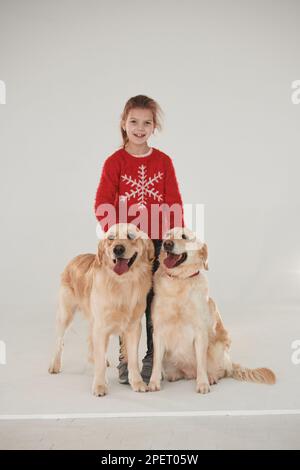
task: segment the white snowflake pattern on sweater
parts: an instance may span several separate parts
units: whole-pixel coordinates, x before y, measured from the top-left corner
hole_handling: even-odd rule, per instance
[[[155,190],[155,183],[163,179],[163,172],[160,171],[156,173],[151,177],[147,177],[147,169],[145,165],[140,165],[138,169],[138,179],[134,179],[126,174],[121,176],[122,180],[128,185],[130,185],[131,188],[129,192],[125,192],[125,195],[120,196],[122,200],[129,200],[132,198],[137,198],[138,202],[138,207],[142,209],[146,208],[147,204],[147,197],[151,196],[155,201],[160,202],[164,199],[162,195],[158,190]]]

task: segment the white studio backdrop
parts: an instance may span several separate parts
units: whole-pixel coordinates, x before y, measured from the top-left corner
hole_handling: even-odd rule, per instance
[[[99,1],[93,0],[33,1],[0,0],[0,80],[6,85],[6,102],[0,105],[1,211],[1,302],[0,340],[5,340],[4,325],[12,324],[19,332],[39,315],[49,324],[54,320],[59,276],[66,263],[76,254],[96,251],[96,221],[93,210],[94,198],[104,160],[120,146],[119,119],[125,103],[132,95],[145,94],[157,100],[165,114],[163,131],[148,142],[173,158],[184,203],[189,204],[205,204],[205,238],[209,248],[209,279],[212,294],[219,305],[226,321],[233,325],[242,314],[247,322],[253,310],[274,319],[278,308],[290,322],[300,302],[300,203],[299,198],[300,106],[292,102],[292,83],[300,78],[299,29],[300,2],[296,1],[169,1]],[[294,336],[288,339],[285,349],[289,355],[290,342],[300,336],[300,320],[293,326]]]

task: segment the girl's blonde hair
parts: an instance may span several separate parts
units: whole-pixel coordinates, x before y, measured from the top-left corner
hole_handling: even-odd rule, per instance
[[[148,109],[152,112],[154,125],[154,129],[162,130],[161,118],[163,114],[162,110],[158,103],[154,100],[144,95],[136,95],[138,96],[131,97],[126,103],[123,111],[121,115],[120,129],[121,131],[123,143],[122,146],[124,148],[128,141],[127,133],[123,128],[122,123],[126,121],[127,118],[130,111],[135,108]]]

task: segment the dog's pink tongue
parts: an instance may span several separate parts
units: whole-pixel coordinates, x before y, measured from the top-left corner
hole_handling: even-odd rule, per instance
[[[115,272],[119,275],[120,275],[128,271],[129,269],[128,264],[128,260],[126,259],[119,258],[118,260],[117,258],[114,268],[114,272]]]
[[[173,268],[180,257],[182,255],[179,255],[168,253],[168,256],[165,258],[164,263],[167,267],[168,268]]]

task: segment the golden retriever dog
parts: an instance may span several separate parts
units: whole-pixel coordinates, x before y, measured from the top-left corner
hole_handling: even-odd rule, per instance
[[[122,336],[124,340],[128,363],[129,382],[133,390],[139,392],[144,392],[149,389],[140,376],[138,361],[138,349],[141,333],[141,318],[145,312],[147,294],[152,284],[152,262],[154,258],[154,248],[153,243],[145,233],[141,231],[133,224],[118,224],[111,227],[106,233],[104,239],[100,240],[97,254],[83,254],[76,257],[68,264],[62,274],[59,295],[59,304],[57,316],[57,337],[55,353],[49,368],[49,373],[60,373],[64,334],[73,318],[76,309],[81,310],[90,323],[90,336],[89,343],[91,360],[94,360],[95,367],[92,391],[95,396],[102,396],[107,395],[106,368],[106,354],[110,336],[114,334]]]
[[[166,233],[159,259],[160,265],[154,276],[154,298],[152,306],[153,335],[154,347],[154,361],[152,374],[149,385],[149,391],[159,391],[162,371],[167,380],[172,381],[183,379],[196,379],[196,391],[203,394],[210,391],[210,385],[217,383],[219,379],[226,376],[241,380],[245,380],[270,384],[275,383],[275,374],[269,369],[264,368],[256,369],[248,369],[232,362],[229,355],[230,339],[228,334],[224,327],[220,314],[215,303],[209,296],[208,283],[203,271],[208,269],[208,254],[207,245],[195,239],[194,234],[186,228],[175,228]]]

